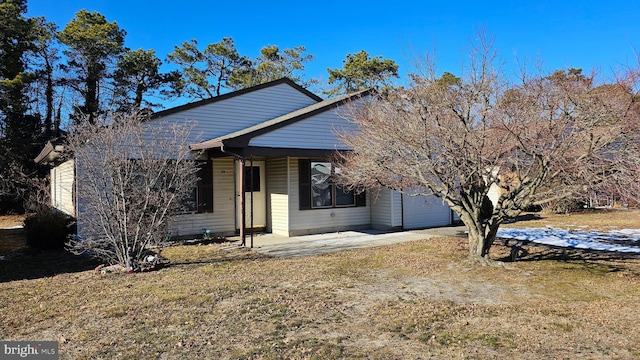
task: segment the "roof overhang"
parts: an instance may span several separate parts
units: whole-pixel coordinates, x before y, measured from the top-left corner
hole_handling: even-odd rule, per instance
[[[65,147],[62,143],[62,139],[58,138],[59,139],[54,139],[47,142],[41,151],[34,160],[38,164],[42,164],[53,163],[59,160],[62,154],[65,150]]]
[[[211,140],[205,141],[200,143],[192,144],[188,145],[191,150],[203,150],[210,149],[223,148],[224,146],[223,140],[213,139]]]
[[[240,148],[232,147],[220,147],[218,148],[208,148],[207,151],[210,157],[216,158],[223,157],[234,156],[240,158],[249,158],[253,156],[273,156],[284,157],[288,156],[301,157],[326,157],[330,156],[338,151],[349,151],[347,150],[325,149],[313,149],[291,148],[279,148],[257,147],[244,147]]]

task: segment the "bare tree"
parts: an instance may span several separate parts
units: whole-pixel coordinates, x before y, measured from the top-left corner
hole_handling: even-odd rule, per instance
[[[518,215],[529,206],[567,197],[604,184],[613,179],[623,180],[629,173],[624,167],[627,161],[638,162],[637,147],[631,144],[638,139],[638,127],[630,126],[639,114],[632,105],[636,99],[634,92],[636,78],[628,77],[614,84],[596,86],[594,76],[585,76],[578,70],[558,71],[548,76],[524,74],[517,82],[509,82],[496,63],[496,53],[484,36],[470,51],[470,63],[460,78],[446,72],[442,77],[435,77],[435,64],[427,58],[425,69],[420,75],[413,75],[409,86],[364,101],[349,115],[359,128],[358,132],[341,134],[342,140],[354,150],[340,155],[337,160],[343,170],[341,182],[352,187],[384,186],[410,195],[434,195],[446,201],[468,228],[469,259],[491,265],[489,253],[499,227],[505,220]],[[495,195],[492,203],[488,195]]]
[[[80,122],[68,136],[69,152],[76,162],[78,208],[82,216],[78,224],[78,231],[83,237],[72,240],[69,244],[70,250],[75,253],[88,252],[112,264],[118,264],[131,272],[147,265],[147,253],[152,248],[160,251],[167,235],[169,221],[189,200],[196,181],[196,167],[193,155],[188,147],[191,125],[154,126],[142,112],[130,115],[114,114],[105,123]]]

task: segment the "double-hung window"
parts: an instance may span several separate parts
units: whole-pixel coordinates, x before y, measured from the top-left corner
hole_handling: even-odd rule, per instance
[[[336,184],[333,179],[335,174],[339,174],[341,170],[333,165],[331,162],[301,159],[299,162],[299,185],[300,209],[315,209],[341,207],[366,206],[366,196],[364,192],[357,194],[352,190],[348,190]]]

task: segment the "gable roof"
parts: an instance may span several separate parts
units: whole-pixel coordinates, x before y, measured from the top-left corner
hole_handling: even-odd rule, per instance
[[[206,105],[228,99],[255,91],[282,84],[286,84],[297,90],[312,99],[318,102],[323,101],[320,97],[297,84],[288,78],[282,78],[280,79],[236,91],[224,94],[211,98],[189,103],[164,110],[156,112],[151,116],[151,119],[155,119],[186,110]]]
[[[191,150],[201,150],[225,146],[238,147],[245,147],[252,138],[269,132],[331,109],[345,104],[354,99],[367,96],[372,90],[364,90],[359,92],[344,95],[334,98],[316,103],[292,112],[238,131],[206,141],[190,145]]]

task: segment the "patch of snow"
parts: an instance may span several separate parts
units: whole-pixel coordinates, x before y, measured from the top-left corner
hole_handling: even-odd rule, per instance
[[[554,246],[605,251],[611,251],[631,253],[640,253],[640,229],[624,229],[605,232],[593,232],[581,230],[569,230],[553,228],[516,228],[508,229],[498,229],[497,237],[527,241]]]

